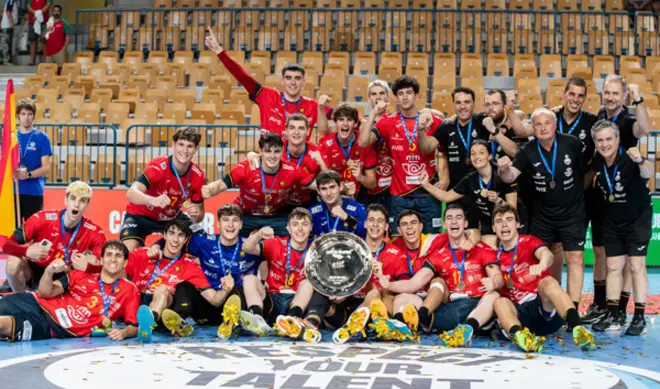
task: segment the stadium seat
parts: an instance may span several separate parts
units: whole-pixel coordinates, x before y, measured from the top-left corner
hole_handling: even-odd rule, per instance
[[[297,64],[297,53],[294,51],[279,51],[276,55],[275,69],[274,72],[277,75],[281,75],[281,72],[284,67],[289,64]]]
[[[562,77],[561,55],[554,55],[546,54],[540,56],[540,76],[543,77],[555,78],[556,77]]]
[[[371,77],[366,77],[352,76],[354,77],[349,77],[347,101],[365,102],[368,101],[367,88],[371,81]]]
[[[216,116],[216,109],[217,109],[216,105],[207,103],[195,103],[192,108],[191,115],[192,119],[204,120],[207,124],[211,124],[215,122]]]
[[[440,92],[434,91],[432,101],[432,108],[443,112],[446,116],[450,116],[454,114],[454,108],[452,99],[451,95],[451,91],[447,92]]]
[[[593,57],[593,62],[592,66],[593,70],[593,78],[605,78],[609,74],[615,74],[614,59],[612,56],[601,56],[597,55]]]
[[[163,119],[173,119],[176,124],[182,124],[186,117],[186,103],[166,103],[163,110]]]
[[[518,98],[520,110],[529,115],[531,115],[534,111],[534,110],[543,106],[543,102],[540,94],[538,95],[527,95],[522,98]]]
[[[588,94],[585,102],[583,105],[583,109],[587,112],[594,114],[598,114],[598,113],[601,108],[601,100],[600,95],[596,94]]]
[[[54,63],[40,63],[37,68],[37,72],[36,74],[45,78],[49,78],[57,75],[58,73],[58,65]]]
[[[461,56],[460,73],[461,77],[471,76],[475,75],[480,77],[483,73],[483,66],[482,61],[481,54],[469,53],[462,53]]]
[[[95,161],[92,165],[94,172],[91,178],[91,183],[108,184],[120,179],[120,156],[116,155],[113,160],[113,156],[109,154],[98,154]]]
[[[356,52],[354,61],[353,74],[359,75],[376,74],[376,61],[374,53],[368,52]]]
[[[589,68],[587,56],[585,55],[567,55],[566,76],[568,78],[573,77],[574,71],[579,68]]]

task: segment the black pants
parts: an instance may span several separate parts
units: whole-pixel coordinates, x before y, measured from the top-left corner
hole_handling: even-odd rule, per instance
[[[43,196],[21,195],[19,193],[20,214],[22,221],[27,220],[29,217],[43,209],[43,202],[44,198]]]
[[[199,324],[210,325],[220,325],[223,321],[222,315],[224,304],[216,307],[209,303],[191,283],[183,282],[177,285],[174,296],[172,309],[184,318],[187,317],[192,317],[195,322]],[[235,294],[241,298],[241,310],[246,310],[242,289],[240,286],[235,286],[228,297]]]
[[[313,316],[318,316],[321,327],[325,322],[332,327],[338,328],[345,324],[352,312],[356,310],[364,299],[349,297],[341,303],[335,305],[335,313],[331,316],[326,316],[331,304],[329,298],[316,292],[314,292],[309,304],[306,317]]]

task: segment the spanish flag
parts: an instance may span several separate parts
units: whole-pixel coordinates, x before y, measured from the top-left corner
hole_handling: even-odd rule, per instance
[[[17,130],[15,119],[15,100],[13,80],[10,79],[7,84],[1,142],[0,145],[0,207],[3,217],[0,218],[0,236],[11,236],[16,228],[15,222],[16,218],[15,211],[15,194],[13,182],[13,173],[19,165],[19,150]]]

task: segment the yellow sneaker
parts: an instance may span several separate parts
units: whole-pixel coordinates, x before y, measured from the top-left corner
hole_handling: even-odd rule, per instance
[[[302,336],[303,340],[308,343],[320,343],[322,339],[322,336],[320,332],[317,327],[313,325],[304,319],[296,318],[301,323],[303,327],[303,331]]]
[[[352,313],[345,325],[335,331],[332,338],[334,343],[342,344],[358,333],[361,333],[363,337],[367,337],[364,330],[370,315],[369,307],[361,307]]]
[[[384,303],[381,299],[375,299],[370,303],[371,320],[375,322],[377,319],[381,319],[388,320],[389,318],[388,313],[386,307]]]
[[[296,339],[301,335],[304,329],[303,325],[295,317],[289,316],[281,315],[277,317],[274,327],[274,329],[277,335],[290,337]]]
[[[472,327],[469,325],[460,324],[454,329],[449,331],[445,331],[439,335],[441,345],[446,347],[451,348],[461,347],[469,345],[474,331]]]
[[[537,336],[531,332],[528,328],[524,328],[524,329],[516,332],[513,336],[514,342],[522,349],[527,352],[541,352],[543,348],[546,338],[542,336]]]
[[[171,331],[172,334],[181,337],[186,337],[191,335],[194,331],[193,327],[189,324],[184,321],[179,314],[174,311],[170,309],[165,309],[161,315],[161,319],[166,328]]]
[[[403,315],[404,321],[409,327],[413,334],[417,333],[419,322],[419,318],[417,310],[413,304],[406,304],[403,308]]]
[[[223,319],[223,323],[218,327],[217,334],[218,337],[224,339],[228,339],[232,334],[234,330],[238,325],[240,316],[241,301],[239,295],[232,295],[225,303],[222,315]]]
[[[583,351],[587,351],[592,350],[595,346],[594,335],[583,326],[580,325],[573,328],[572,334],[573,334],[574,343],[580,347]]]

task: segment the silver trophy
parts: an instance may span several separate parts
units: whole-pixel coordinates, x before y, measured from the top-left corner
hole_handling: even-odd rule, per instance
[[[370,264],[371,252],[365,241],[352,233],[342,232],[333,232],[324,235],[314,241],[311,245],[305,257],[305,269],[306,277],[318,293],[327,296],[343,297],[352,295],[362,289],[372,276],[372,268]]]

